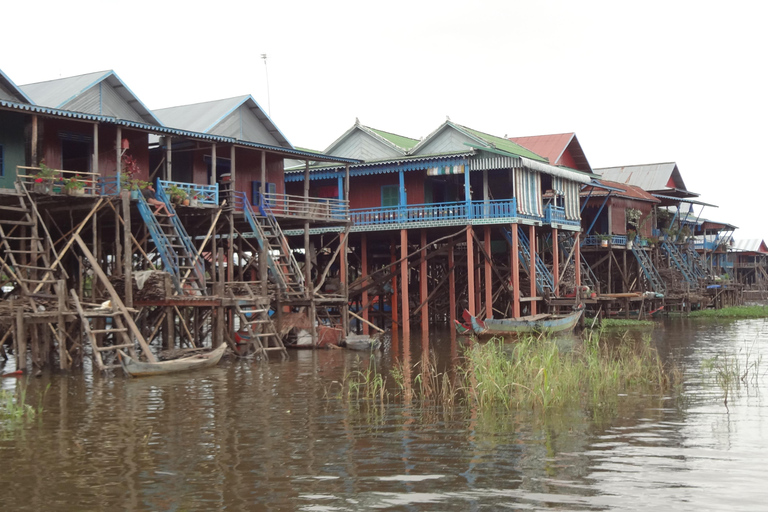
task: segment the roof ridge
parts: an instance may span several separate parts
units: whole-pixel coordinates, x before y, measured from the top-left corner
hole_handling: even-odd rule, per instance
[[[35,82],[20,85],[19,87],[23,87],[58,81],[79,78],[88,75],[94,75],[101,74],[102,78],[112,73],[114,73],[114,69],[106,69],[108,70],[91,72],[65,77],[63,77]]]
[[[253,96],[250,94],[246,94],[244,95],[239,95],[226,98],[215,99],[213,100],[201,101],[193,103],[178,105],[167,107],[153,109],[153,111],[167,110],[174,108],[188,107],[210,103],[228,101],[226,100],[242,99],[244,100]]]

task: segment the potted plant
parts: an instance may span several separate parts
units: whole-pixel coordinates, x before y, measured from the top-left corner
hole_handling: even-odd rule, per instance
[[[195,207],[197,207],[199,204],[199,199],[197,195],[194,195],[190,200],[190,206]]]
[[[188,198],[186,190],[183,189],[174,184],[172,184],[166,189],[166,193],[170,196],[171,202],[175,205],[182,205],[186,199],[187,201],[187,206],[189,203]]]
[[[599,236],[598,234],[598,239],[600,242],[600,246],[604,248],[607,248],[611,239],[611,235],[605,234],[600,234]]]
[[[633,229],[629,229],[628,231],[627,229],[627,249],[632,249],[635,238],[636,240],[637,235],[637,231]]]
[[[71,195],[83,195],[84,193],[85,182],[80,179],[82,178],[78,175],[72,177],[63,179],[63,189],[66,194]]]
[[[42,160],[40,163],[39,170],[34,180],[34,192],[41,193],[51,193],[53,183],[57,176],[55,170],[47,166]]]

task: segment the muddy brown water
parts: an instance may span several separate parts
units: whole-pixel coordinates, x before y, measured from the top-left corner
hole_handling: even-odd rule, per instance
[[[26,386],[27,402],[36,405],[41,392],[51,384],[41,403],[45,409],[38,419],[22,423],[0,419],[0,510],[299,510],[314,511],[399,510],[765,510],[768,449],[768,406],[765,402],[768,343],[768,323],[762,320],[720,321],[666,320],[653,331],[653,338],[663,356],[675,358],[684,370],[683,389],[665,396],[625,396],[617,409],[598,413],[577,408],[542,415],[528,411],[451,411],[436,405],[400,400],[372,408],[338,398],[333,385],[358,364],[359,354],[347,351],[292,352],[288,360],[264,364],[228,360],[217,368],[193,374],[130,380],[120,376],[46,375],[28,380],[2,379],[0,387],[16,392]],[[745,385],[724,404],[722,391],[703,367],[705,359],[738,357],[743,368],[757,362]],[[436,334],[429,347],[441,368],[449,368],[463,347],[446,332]],[[387,373],[404,348],[398,343],[375,358],[377,366]],[[417,338],[410,341],[411,362],[420,359],[424,346]]]

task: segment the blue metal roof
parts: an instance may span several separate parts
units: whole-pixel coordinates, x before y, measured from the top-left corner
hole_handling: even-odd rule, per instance
[[[201,133],[119,119],[113,117],[69,111],[53,108],[20,103],[0,99],[0,107],[14,110],[30,112],[30,113],[75,119],[79,120],[109,124],[141,130],[161,135],[170,135],[219,143],[235,144],[240,146],[266,150],[292,157],[298,157],[308,160],[355,164],[361,160],[330,156],[324,154],[297,150],[240,140],[235,138]]]
[[[402,171],[406,172],[424,169],[428,167],[451,165],[468,165],[468,158],[475,152],[465,152],[451,155],[443,155],[420,156],[382,161],[356,163],[350,166],[350,176],[360,176],[391,173]],[[333,179],[345,172],[345,168],[338,166],[324,166],[320,168],[310,168],[310,180]],[[303,181],[303,169],[286,170],[284,181],[289,182]]]

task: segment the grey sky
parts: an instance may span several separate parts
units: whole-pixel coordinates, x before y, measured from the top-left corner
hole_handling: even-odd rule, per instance
[[[450,115],[453,121],[502,137],[575,131],[593,167],[677,161],[688,188],[721,208],[704,210],[704,217],[738,224],[737,238],[768,238],[759,210],[767,185],[763,155],[767,133],[766,64],[768,2],[584,1],[365,2],[353,1],[269,2],[83,1],[29,2],[4,5],[0,66],[18,85],[112,68],[150,109],[251,93],[266,110],[268,101],[262,53],[268,53],[271,117],[294,145],[322,150],[359,119],[363,124],[412,137],[426,136]]]

